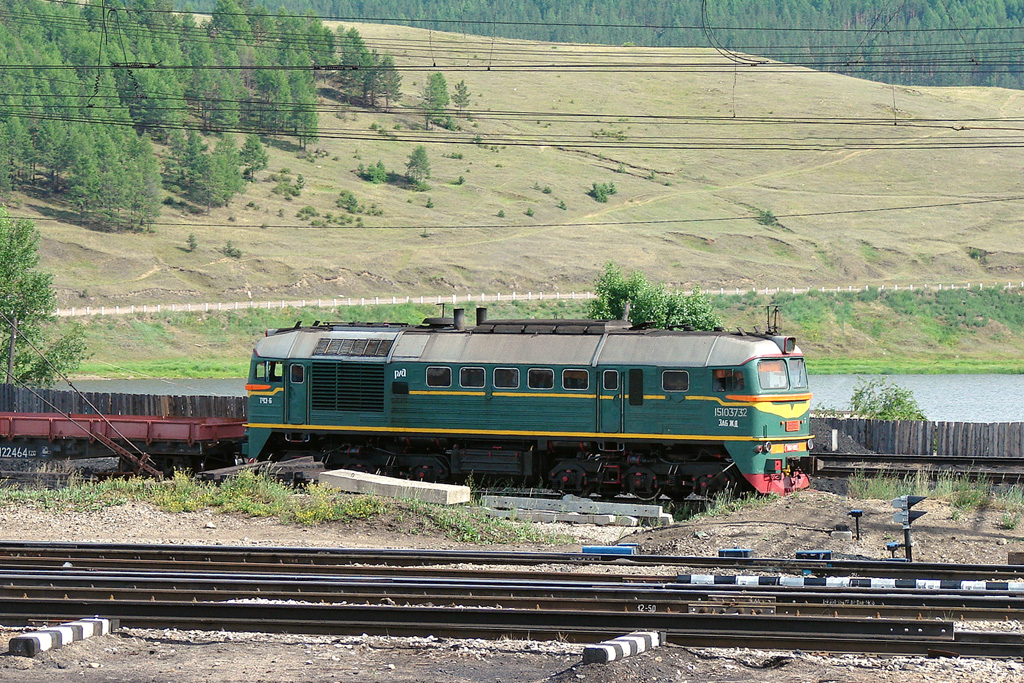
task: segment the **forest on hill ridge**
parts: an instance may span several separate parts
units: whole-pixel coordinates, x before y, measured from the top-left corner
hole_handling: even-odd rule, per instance
[[[68,208],[66,219],[108,230],[147,230],[164,204],[188,201],[202,207],[221,206],[242,189],[243,178],[266,156],[258,135],[292,135],[303,145],[317,135],[318,115],[315,109],[318,84],[313,65],[335,60],[336,36],[316,20],[264,13],[248,17],[219,13],[200,23],[190,14],[169,13],[170,4],[138,0],[124,10],[101,4],[52,3],[41,0],[9,0],[0,11],[0,115],[0,201],[19,190],[45,194]],[[230,134],[207,142],[202,133],[249,132],[244,148]],[[154,151],[154,143],[168,146],[171,153],[162,166]]]
[[[628,3],[612,0],[258,0],[271,9],[349,21],[384,22],[437,30],[498,37],[559,42],[666,47],[713,47],[735,57],[737,68],[755,67],[758,61],[744,56],[755,55],[795,65],[856,76],[889,83],[944,86],[963,85],[1022,87],[1024,74],[1024,3],[1019,0],[860,0],[853,2],[825,0],[635,0]],[[226,11],[232,4],[247,12],[249,0],[177,0],[179,7]]]

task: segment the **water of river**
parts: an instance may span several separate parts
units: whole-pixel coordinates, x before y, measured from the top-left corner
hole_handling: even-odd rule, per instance
[[[911,390],[928,419],[942,421],[1007,422],[1024,420],[1024,375],[984,374],[952,375],[886,375],[883,379]],[[82,391],[145,393],[176,395],[198,394],[232,396],[244,396],[244,379],[207,379],[173,380],[150,379],[146,380],[83,380],[74,383]],[[848,409],[850,399],[859,379],[873,379],[878,375],[813,375],[810,379],[816,408]]]

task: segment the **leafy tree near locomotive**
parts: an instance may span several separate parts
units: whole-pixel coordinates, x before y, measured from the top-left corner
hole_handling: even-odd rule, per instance
[[[6,342],[0,349],[0,361],[5,372],[5,383],[49,384],[75,369],[88,354],[80,326],[72,326],[59,336],[54,331],[56,295],[52,286],[52,275],[38,269],[40,257],[38,251],[40,237],[32,222],[11,217],[6,207],[0,204],[0,326],[8,332]]]

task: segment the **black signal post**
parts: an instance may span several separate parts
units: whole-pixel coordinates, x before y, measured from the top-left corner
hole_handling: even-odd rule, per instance
[[[860,519],[863,514],[863,510],[858,509],[856,510],[852,510],[847,513],[850,517],[854,518],[855,522],[856,538],[859,542],[861,540],[860,525]]]
[[[892,500],[892,506],[898,509],[893,518],[895,523],[902,524],[904,533],[904,545],[907,562],[913,562],[912,551],[911,526],[912,522],[927,513],[924,511],[915,511],[910,508],[927,498],[923,496],[904,495]]]

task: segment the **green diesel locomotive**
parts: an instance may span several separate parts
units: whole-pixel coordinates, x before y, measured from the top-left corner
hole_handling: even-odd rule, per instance
[[[544,486],[576,495],[629,493],[639,497],[706,495],[738,484],[782,494],[808,486],[805,463],[812,444],[809,428],[810,393],[803,357],[792,336],[738,332],[646,329],[621,321],[567,320],[486,320],[486,311],[478,308],[476,326],[466,326],[464,312],[457,309],[453,318],[429,318],[420,326],[385,323],[321,323],[271,331],[255,345],[248,382],[248,458],[273,459],[313,455],[336,467],[437,482],[458,481],[467,477]]]

